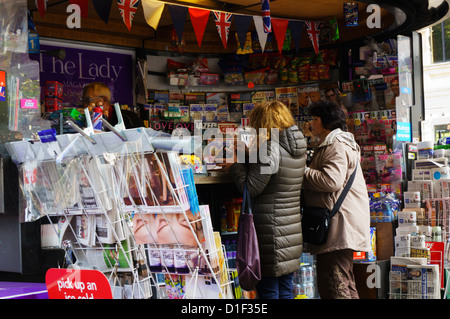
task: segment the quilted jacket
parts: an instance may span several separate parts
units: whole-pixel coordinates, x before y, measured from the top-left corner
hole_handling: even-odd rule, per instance
[[[299,259],[303,249],[303,245],[301,225],[300,198],[306,161],[306,141],[302,133],[295,125],[279,132],[278,144],[273,136],[267,144],[259,146],[267,149],[266,156],[259,156],[256,163],[235,163],[230,168],[230,173],[238,189],[242,192],[246,181],[252,199],[253,207],[254,221],[259,243],[262,277],[278,277],[298,270],[300,263]],[[269,173],[261,170],[268,169]]]

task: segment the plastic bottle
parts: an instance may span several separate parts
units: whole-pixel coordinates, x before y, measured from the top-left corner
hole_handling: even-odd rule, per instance
[[[227,211],[225,206],[223,205],[219,207],[221,222],[221,232],[226,232],[227,230]]]
[[[239,219],[241,211],[243,199],[241,198],[236,198],[234,203],[233,218],[234,222],[233,229],[235,231],[237,231],[239,222]]]

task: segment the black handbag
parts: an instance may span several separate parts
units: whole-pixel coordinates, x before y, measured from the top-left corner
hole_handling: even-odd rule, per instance
[[[237,241],[236,262],[236,266],[238,273],[239,282],[242,289],[249,291],[254,289],[257,283],[260,281],[261,277],[260,256],[257,236],[253,220],[252,205],[250,195],[246,184],[244,184],[243,199],[241,212],[239,220]]]
[[[357,166],[349,179],[345,187],[331,211],[327,208],[319,207],[310,207],[302,205],[302,218],[301,220],[302,224],[303,242],[304,242],[316,245],[323,245],[327,240],[331,219],[336,214],[345,198],[353,182],[353,181],[356,174]]]

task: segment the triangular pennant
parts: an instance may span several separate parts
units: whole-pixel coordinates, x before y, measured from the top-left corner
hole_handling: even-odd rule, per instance
[[[210,12],[210,10],[195,8],[189,7],[189,12],[192,23],[199,47],[201,47],[203,35],[207,24]]]
[[[140,0],[117,0],[117,4],[119,9],[120,14],[126,26],[129,31],[131,30],[132,22],[134,18],[136,11],[137,11]]]
[[[81,11],[81,17],[86,18],[88,17],[88,4],[89,0],[69,0],[70,4],[74,4],[79,6]]]
[[[181,42],[184,31],[184,28],[188,11],[188,7],[172,5],[168,5],[170,15],[171,15],[172,20],[178,38],[178,42]]]
[[[281,53],[283,48],[283,44],[285,40],[285,37],[288,26],[289,20],[285,19],[272,18],[271,20],[272,24],[273,32],[275,36],[277,42],[278,48],[279,53]]]
[[[248,29],[252,20],[252,16],[243,15],[239,15],[235,14],[234,17],[235,27],[239,42],[239,46],[242,47],[245,45],[247,34]]]
[[[262,3],[261,9],[263,24],[265,33],[269,33],[272,31],[271,22],[270,11],[270,7],[269,0],[262,0],[261,5]]]
[[[225,49],[227,48],[227,44],[230,26],[231,26],[232,14],[230,13],[223,12],[217,11],[213,11],[213,15],[217,30],[222,41],[222,43]]]
[[[299,48],[300,44],[301,36],[303,29],[303,21],[291,20],[293,21],[289,21],[288,27],[291,32],[291,36],[293,41],[294,41],[295,49],[297,53],[299,52]]]
[[[264,52],[268,36],[268,33],[265,33],[263,23],[263,18],[260,16],[253,16],[254,23],[257,34],[262,51],[263,52]]]
[[[47,6],[48,0],[35,0],[35,4],[41,17],[43,18],[45,14]]]
[[[101,19],[106,23],[108,23],[110,12],[110,11],[112,4],[112,0],[92,0],[94,8]]]
[[[305,21],[306,28],[309,38],[312,43],[315,52],[317,56],[319,52],[319,46],[320,26],[320,21]]]
[[[142,3],[144,14],[145,19],[148,25],[152,27],[152,28],[156,30],[160,21],[162,13],[164,9],[165,3],[159,1],[151,0],[141,0]]]

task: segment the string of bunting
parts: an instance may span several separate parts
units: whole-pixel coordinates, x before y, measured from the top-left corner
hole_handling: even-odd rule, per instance
[[[226,49],[229,35],[229,31],[233,18],[235,24],[236,32],[240,46],[244,45],[247,33],[251,23],[253,21],[261,47],[264,50],[267,40],[268,34],[273,33],[277,41],[279,53],[281,53],[287,30],[289,29],[297,52],[298,53],[302,30],[305,26],[309,38],[316,54],[318,54],[319,50],[320,21],[307,21],[290,19],[286,19],[271,17],[269,0],[261,0],[261,15],[255,16],[218,11],[187,6],[175,5],[156,0],[91,0],[96,12],[107,25],[113,1],[117,3],[123,21],[129,31],[131,30],[132,22],[141,3],[145,19],[148,25],[156,30],[158,26],[161,16],[166,5],[170,13],[176,34],[180,43],[184,31],[184,27],[188,13],[192,23],[198,44],[201,48],[203,35],[209,18],[212,15],[220,38],[225,49]],[[80,6],[82,18],[86,18],[88,13],[88,0],[68,0],[72,4],[76,4]],[[34,0],[40,16],[44,17],[47,6],[48,0]]]

